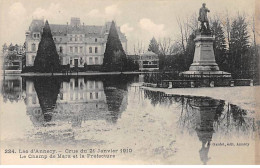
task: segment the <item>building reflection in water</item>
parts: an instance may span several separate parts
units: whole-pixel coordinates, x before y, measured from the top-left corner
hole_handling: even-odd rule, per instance
[[[22,100],[23,96],[24,96],[22,90],[22,78],[19,76],[4,76],[3,80],[2,89],[2,93],[4,102],[8,101],[13,102],[19,102],[17,101]]]
[[[154,106],[158,104],[163,105],[167,105],[175,103],[180,107],[180,117],[178,121],[178,125],[181,132],[186,129],[191,134],[195,131],[198,138],[201,143],[201,147],[199,150],[199,155],[201,160],[203,164],[207,164],[210,158],[208,155],[210,148],[210,143],[212,140],[213,134],[217,131],[222,133],[228,135],[232,132],[241,133],[246,134],[250,132],[254,132],[255,124],[254,119],[247,116],[248,111],[242,109],[235,105],[227,103],[222,100],[218,100],[206,97],[185,96],[175,95],[168,95],[164,93],[145,90],[144,93],[145,98],[149,99]]]
[[[126,109],[128,104],[128,92],[130,81],[134,81],[138,82],[139,78],[119,76],[114,76],[76,77],[61,78],[45,77],[35,77],[31,78],[11,77],[6,78],[3,82],[2,92],[5,99],[12,101],[24,100],[26,105],[26,112],[33,124],[33,129],[29,129],[28,137],[32,138],[47,139],[62,140],[70,138],[74,141],[77,139],[84,140],[89,138],[86,132],[95,127],[89,125],[95,125],[95,121],[99,120],[102,126],[111,126],[116,123]],[[177,134],[179,132],[185,136],[184,132],[196,138],[201,145],[195,150],[203,164],[207,164],[210,158],[209,151],[214,149],[210,148],[212,139],[215,140],[216,136],[220,137],[243,136],[252,136],[254,131],[259,129],[254,121],[254,117],[248,116],[251,112],[234,105],[221,100],[217,100],[205,97],[199,97],[172,95],[168,95],[164,93],[145,90],[140,89],[136,94],[142,94],[146,100],[144,101],[138,97],[142,104],[148,102],[154,106],[169,106],[169,110],[177,111],[177,124]]]
[[[111,123],[116,123],[121,114],[127,108],[127,81],[122,77],[120,83],[113,79],[101,77],[99,78],[83,77],[61,78],[45,77],[26,78],[26,100],[27,112],[35,126],[49,126],[58,124],[58,122],[67,121],[74,127],[80,127],[82,122],[89,120],[105,120]]]

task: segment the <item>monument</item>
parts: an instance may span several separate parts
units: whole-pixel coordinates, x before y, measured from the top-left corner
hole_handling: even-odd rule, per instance
[[[213,47],[213,43],[215,39],[211,31],[209,26],[209,22],[207,17],[207,13],[211,11],[207,8],[205,3],[204,2],[201,8],[200,8],[198,21],[200,21],[200,28],[196,33],[196,38],[194,39],[195,43],[195,50],[193,62],[190,67],[189,70],[184,72],[180,73],[181,76],[188,77],[212,77],[212,76],[220,78],[231,78],[231,74],[227,72],[221,71],[219,69],[218,65],[215,60],[215,57]]]

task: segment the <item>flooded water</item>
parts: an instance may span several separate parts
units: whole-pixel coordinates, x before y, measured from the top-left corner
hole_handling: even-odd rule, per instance
[[[32,77],[6,76],[2,82],[1,111],[1,144],[6,149],[11,148],[16,150],[35,149],[54,149],[61,153],[67,149],[72,150],[96,149],[96,153],[103,153],[99,150],[118,150],[114,159],[129,164],[141,163],[148,164],[255,164],[255,138],[260,129],[255,120],[255,112],[250,110],[242,109],[238,106],[222,100],[218,100],[207,97],[200,97],[176,95],[168,95],[161,92],[156,92],[143,89],[139,83],[143,78],[138,75],[110,75],[104,76],[52,77]],[[90,160],[79,159],[79,163],[88,164]],[[46,163],[43,159],[37,159],[38,163]],[[57,163],[55,159],[47,163]]]

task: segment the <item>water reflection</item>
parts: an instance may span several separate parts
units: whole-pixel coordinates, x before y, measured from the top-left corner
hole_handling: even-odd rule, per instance
[[[59,78],[55,77],[36,77],[34,78],[26,78],[26,102],[27,112],[35,126],[46,126],[55,125],[55,120],[67,120],[74,127],[80,127],[82,122],[88,120],[105,120],[112,123],[116,123],[122,112],[126,109],[127,103],[127,79],[123,78],[119,79],[115,77],[102,77],[93,79],[90,77]]]
[[[24,122],[31,123],[26,125],[22,133],[26,136],[19,139],[32,142],[48,144],[52,141],[55,145],[64,144],[72,146],[79,142],[79,147],[93,145],[94,148],[103,144],[102,148],[132,147],[135,152],[136,158],[145,160],[149,159],[154,160],[158,159],[162,163],[174,164],[177,162],[183,164],[183,159],[189,163],[190,159],[182,157],[188,155],[194,158],[193,163],[198,164],[212,164],[212,160],[217,161],[225,152],[216,153],[219,148],[214,147],[214,142],[222,142],[230,138],[242,139],[246,143],[255,137],[254,132],[259,129],[259,121],[257,126],[254,121],[253,112],[243,109],[236,105],[227,102],[223,100],[218,100],[205,97],[170,95],[160,92],[156,92],[142,89],[139,82],[143,81],[145,77],[141,75],[141,77],[128,75],[114,75],[110,76],[78,76],[62,78],[63,77],[6,77],[3,82],[2,93],[7,105],[11,101],[13,106],[19,108],[23,102],[18,100],[24,100],[25,104],[24,109],[20,109],[19,114],[5,112],[7,120],[12,121],[16,115],[22,117],[17,124]],[[24,112],[24,116],[20,114]]]
[[[17,102],[22,99],[23,96],[22,91],[22,78],[19,76],[5,76],[3,81],[2,88],[2,93],[4,102],[10,101],[11,102]]]
[[[201,160],[203,164],[207,164],[210,158],[208,155],[213,135],[215,133],[228,136],[233,135],[246,135],[254,132],[255,128],[255,123],[253,118],[246,116],[250,112],[240,108],[237,106],[232,104],[226,103],[222,100],[218,100],[206,97],[187,96],[173,95],[168,95],[164,93],[145,90],[144,93],[145,97],[149,99],[154,106],[159,105],[167,105],[175,103],[179,104],[180,113],[180,117],[178,121],[178,125],[181,131],[186,130],[192,135],[194,131],[195,131],[198,138],[201,143],[201,147],[199,150],[199,155]]]

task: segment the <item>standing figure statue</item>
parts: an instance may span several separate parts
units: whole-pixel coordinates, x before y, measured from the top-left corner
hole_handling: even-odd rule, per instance
[[[211,12],[210,11],[207,7],[206,9],[206,5],[207,4],[203,3],[201,8],[200,8],[198,21],[202,22],[201,23],[201,31],[204,32],[210,32],[209,23],[207,16],[207,12]],[[205,22],[207,27],[205,27],[205,23],[204,25]]]

